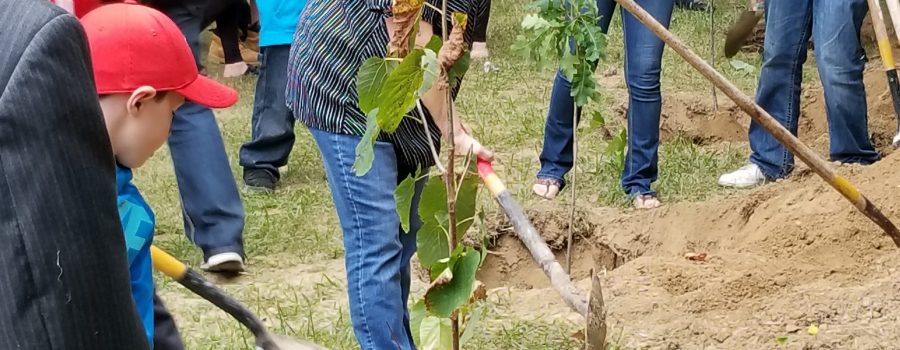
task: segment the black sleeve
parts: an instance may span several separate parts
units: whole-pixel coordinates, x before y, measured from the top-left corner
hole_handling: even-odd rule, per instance
[[[0,33],[4,33],[4,51],[0,56],[0,204],[0,299],[0,349],[86,350],[91,349],[149,349],[148,343],[131,297],[125,245],[116,203],[114,160],[96,94],[85,35],[78,21],[72,16],[44,1],[0,2]]]

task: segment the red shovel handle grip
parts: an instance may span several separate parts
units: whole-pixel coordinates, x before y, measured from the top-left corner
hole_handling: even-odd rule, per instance
[[[488,190],[496,197],[507,190],[502,181],[495,173],[491,161],[485,160],[478,158],[476,166],[480,176]]]

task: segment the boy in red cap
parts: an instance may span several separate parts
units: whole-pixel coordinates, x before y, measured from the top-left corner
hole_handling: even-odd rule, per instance
[[[174,22],[161,12],[131,1],[120,4],[106,5],[90,12],[81,19],[90,47],[98,95],[117,164],[117,191],[119,212],[125,234],[133,296],[149,340],[153,343],[154,315],[154,287],[149,249],[152,242],[154,226],[153,212],[132,182],[132,169],[142,166],[167,140],[175,111],[184,103],[185,99],[213,108],[223,108],[233,105],[238,97],[236,91],[200,75],[190,48],[184,36]]]

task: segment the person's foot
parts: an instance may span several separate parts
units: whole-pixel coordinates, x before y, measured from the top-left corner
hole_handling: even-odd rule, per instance
[[[243,177],[245,186],[248,190],[255,192],[271,193],[274,192],[277,179],[275,176],[268,171],[263,169],[254,169],[250,170],[245,170]]]
[[[719,186],[738,188],[748,188],[764,184],[766,182],[766,178],[757,164],[750,163],[742,167],[735,171],[721,175],[718,181]]]
[[[543,177],[540,177],[534,181],[533,190],[534,194],[545,199],[551,200],[555,198],[558,194],[561,189],[562,185],[561,181],[556,179]]]
[[[225,64],[223,71],[223,76],[226,78],[230,78],[242,76],[249,71],[249,67],[246,62],[241,61],[235,63]]]
[[[470,52],[470,58],[477,59],[485,58],[489,57],[489,51],[486,45],[486,42],[473,42],[471,51]]]
[[[706,11],[708,8],[708,4],[707,4],[701,0],[675,0],[676,7],[687,10],[700,11]]]
[[[649,194],[643,194],[636,196],[633,200],[633,205],[635,209],[654,209],[660,207],[661,203],[655,195]]]
[[[238,273],[244,271],[244,262],[243,258],[240,254],[233,252],[227,252],[216,254],[211,256],[201,265],[201,269],[208,272],[223,273]]]

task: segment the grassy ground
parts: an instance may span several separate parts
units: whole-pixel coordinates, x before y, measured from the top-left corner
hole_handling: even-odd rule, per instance
[[[249,259],[248,273],[234,281],[218,281],[265,319],[279,332],[317,341],[336,349],[356,349],[349,323],[344,292],[341,236],[317,150],[304,127],[297,127],[297,142],[289,163],[290,168],[275,195],[242,194],[247,216],[244,235]],[[533,69],[509,52],[527,3],[520,0],[494,0],[490,33],[491,62],[499,69],[486,73],[475,63],[459,97],[459,107],[480,139],[498,152],[500,172],[517,197],[527,205],[535,200],[530,194],[530,184],[536,171],[553,72]],[[664,201],[701,200],[718,193],[713,180],[723,171],[740,165],[744,156],[743,146],[704,148],[681,138],[663,144],[661,152],[661,176],[656,186]],[[503,310],[516,301],[494,297],[484,306],[488,313],[485,331],[474,338],[468,349],[559,349],[579,346],[569,336],[581,326],[567,321],[543,319],[538,312],[533,319],[505,319]],[[175,284],[159,276],[160,291],[175,313],[189,349],[251,349],[252,337],[233,320]],[[194,266],[201,264],[201,252],[184,238],[177,188],[168,151],[162,149],[148,165],[136,172],[137,182],[158,214],[157,244]],[[600,131],[582,125],[579,197],[595,206],[622,206],[626,202],[618,185],[618,173],[602,155],[607,141]],[[217,112],[235,179],[240,181],[237,154],[240,144],[248,139],[254,82],[250,77],[227,82],[243,92],[238,106]],[[709,84],[670,50],[665,50],[663,91],[709,91]],[[671,29],[705,57],[709,51],[708,14],[676,10]],[[722,0],[717,2],[716,41],[721,46],[725,31],[743,7],[744,1]],[[617,17],[610,32],[609,58],[597,71],[622,66],[622,23]],[[752,94],[756,74],[736,70],[720,53],[715,66],[745,91]],[[605,104],[590,107],[607,113],[620,102],[608,97]],[[756,66],[760,62],[757,54],[739,54],[738,59]]]

